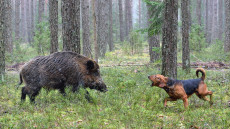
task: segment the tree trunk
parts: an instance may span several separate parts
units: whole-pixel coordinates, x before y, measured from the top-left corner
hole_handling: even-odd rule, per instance
[[[97,2],[97,18],[96,16],[97,20],[97,40],[99,47],[100,52],[99,53],[100,56],[103,57],[105,56],[108,40],[109,32],[109,28],[108,24],[109,20],[108,18],[109,6],[108,7],[109,0],[100,0],[98,1]]]
[[[162,48],[162,74],[169,77],[177,79],[177,35],[178,29],[177,31],[178,23],[178,0],[165,0],[164,20],[163,25]]]
[[[15,0],[15,40],[18,41],[20,40],[20,34],[19,36],[20,32],[20,20],[21,22],[20,17],[20,0]]]
[[[4,33],[5,36],[3,37],[5,41],[5,46],[6,44],[5,49],[10,53],[14,52],[13,51],[12,35],[12,4],[11,0],[6,0],[5,3],[5,23],[4,21],[5,25],[4,31],[5,35]]]
[[[213,1],[211,0],[207,3],[209,3],[208,7],[209,5],[208,9],[209,8],[208,18],[209,22],[208,27],[208,39],[207,40],[210,45],[212,42],[212,36],[213,36],[212,32],[213,18]]]
[[[30,11],[30,5],[31,3],[32,5],[31,0],[26,0],[26,15],[27,29],[27,36],[28,38],[27,39],[30,44],[31,44],[31,36],[32,38],[31,33],[31,14],[29,14],[33,11]]]
[[[213,12],[212,16],[213,20],[212,31],[212,41],[214,41],[215,42],[218,37],[218,11],[217,13],[218,9],[218,0],[214,0],[213,3]]]
[[[62,0],[62,26],[63,44],[63,50],[66,51],[72,51],[80,54],[81,50],[80,41],[80,0]]]
[[[58,0],[49,0],[49,15],[50,31],[50,39],[51,37],[50,44],[51,42],[50,47],[50,53],[53,53],[58,51]]]
[[[218,39],[222,41],[223,41],[223,37],[222,39],[223,35],[223,0],[219,0],[218,16]]]
[[[5,67],[5,45],[4,36],[5,18],[4,14],[5,16],[5,6],[4,8],[5,4],[5,0],[0,0],[0,82],[4,81]]]
[[[21,25],[19,26],[21,26],[20,31],[21,31],[20,35],[21,33],[22,41],[26,42],[26,30],[27,30],[26,26],[26,22],[25,9],[25,0],[21,0],[21,4],[20,2],[21,8],[21,19],[20,17],[21,23],[20,21]]]
[[[150,32],[148,32],[148,40],[149,48],[150,62],[154,63],[155,61],[159,60],[160,56],[159,53],[157,53],[156,49],[154,51],[154,47],[155,48],[160,48],[160,44],[159,37],[158,35],[152,35],[151,37]],[[149,20],[153,17],[151,15],[152,13],[150,9],[150,6],[149,5],[147,6],[148,10],[148,29],[152,23],[153,22]],[[155,1],[153,0],[152,0],[150,1]]]
[[[183,47],[182,56],[182,68],[188,72],[190,72],[190,57],[189,40],[189,13],[190,13],[188,7],[189,9],[189,0],[183,0],[182,2],[181,0],[181,4],[182,20],[182,49]],[[201,19],[200,21],[198,16],[198,24],[201,24]]]
[[[138,7],[139,13],[138,11],[139,20],[138,18],[139,22],[138,20],[139,24],[139,28],[141,28],[141,0],[137,1],[139,2]]]
[[[112,0],[109,0],[109,51],[113,51],[114,47],[113,40],[113,15],[112,8],[113,10],[112,5]]]
[[[90,28],[89,13],[89,0],[81,0],[81,6],[82,12],[81,10],[82,16],[81,14],[82,18],[82,23],[83,37],[82,35],[83,39],[83,55],[87,56],[88,57],[92,57],[91,50],[92,52],[91,48],[90,35],[90,30],[89,26]]]
[[[119,15],[120,29],[120,41],[123,42],[124,40],[124,33],[125,35],[124,30],[124,26],[123,13],[123,9],[122,0],[118,0],[119,8]]]
[[[132,31],[133,27],[132,14],[132,0],[127,0],[129,1],[128,8],[128,25],[129,25],[128,29],[128,33],[130,33]]]
[[[94,37],[94,57],[95,55],[94,59],[98,64],[99,51],[97,41],[97,25],[96,21],[97,17],[96,19],[96,14],[95,5],[98,5],[96,4],[95,4],[95,0],[92,0],[92,9],[93,19],[93,23]]]
[[[205,5],[206,15],[205,20],[206,18],[205,27],[205,33],[206,41],[208,44],[209,40],[209,21],[210,23],[209,18],[209,12],[210,14],[209,9],[209,2],[211,1],[207,0],[204,2],[206,2]]]
[[[201,0],[197,0],[196,14],[197,16],[197,23],[199,26],[198,35],[200,35],[201,31],[201,24],[202,26],[201,19]],[[199,46],[198,47],[200,52],[201,50],[201,42],[199,38],[198,42]],[[188,6],[189,7],[189,5],[188,5],[189,3],[185,3],[187,4],[182,6]],[[188,44],[186,40],[184,43],[186,43],[184,45],[187,45]],[[188,67],[184,66],[186,67],[183,68],[187,70]],[[185,13],[186,12],[183,12],[183,9],[182,12],[182,13]],[[187,18],[185,15],[184,18]],[[187,20],[183,21],[186,22],[187,22]],[[183,1],[181,5],[182,5],[184,1]],[[186,29],[188,28],[184,26]],[[183,8],[186,9],[186,7]],[[184,57],[187,58],[187,56]],[[190,25],[185,25],[188,26]],[[187,36],[187,31],[186,34]],[[182,35],[184,34],[183,32]],[[187,13],[188,13],[187,11],[186,14]],[[182,43],[183,44],[183,40]],[[186,49],[187,51],[187,48]]]
[[[197,5],[196,9],[197,21],[198,25],[201,26],[201,0],[197,0]],[[188,4],[188,3],[187,2],[187,4]],[[183,12],[183,11],[182,10],[182,12]]]
[[[229,0],[225,0],[225,18],[226,16],[225,21],[225,36],[224,51],[226,52],[230,52],[230,1]]]
[[[125,16],[124,25],[125,31],[124,35],[125,33],[125,38],[127,39],[129,32],[129,25],[128,21],[129,23],[128,12],[129,4],[129,0],[125,0],[125,7],[124,12]]]
[[[30,8],[31,12],[31,22],[30,20],[31,24],[30,22],[31,26],[31,42],[35,41],[34,40],[34,34],[35,36],[34,31],[34,0],[31,0]]]

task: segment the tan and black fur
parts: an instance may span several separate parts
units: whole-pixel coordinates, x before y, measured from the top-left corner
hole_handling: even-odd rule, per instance
[[[212,106],[212,96],[213,92],[208,90],[207,86],[204,81],[206,76],[205,71],[203,68],[198,68],[196,71],[197,78],[200,71],[202,74],[201,78],[196,79],[182,80],[177,80],[169,78],[159,74],[148,76],[148,77],[152,82],[152,86],[156,86],[163,89],[168,93],[169,97],[165,98],[164,103],[165,108],[167,105],[167,101],[175,101],[178,99],[182,99],[184,103],[184,107],[187,108],[188,106],[188,98],[194,93],[201,99],[211,102],[210,103]],[[208,95],[210,95],[210,100],[209,100],[205,97]]]

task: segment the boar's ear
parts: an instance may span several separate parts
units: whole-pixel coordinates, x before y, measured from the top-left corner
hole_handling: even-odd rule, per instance
[[[94,62],[92,60],[88,60],[86,64],[87,66],[87,70],[91,70],[94,69]]]

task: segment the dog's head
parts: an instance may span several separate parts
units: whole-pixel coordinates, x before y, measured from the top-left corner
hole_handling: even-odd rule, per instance
[[[149,80],[153,81],[152,82],[152,85],[150,86],[156,86],[162,88],[166,86],[167,84],[168,78],[163,76],[164,75],[157,74],[155,75],[148,76]]]

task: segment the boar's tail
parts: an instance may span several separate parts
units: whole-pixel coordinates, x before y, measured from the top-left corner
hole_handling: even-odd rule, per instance
[[[19,87],[23,82],[22,75],[20,73],[20,81],[17,86],[17,90]]]

